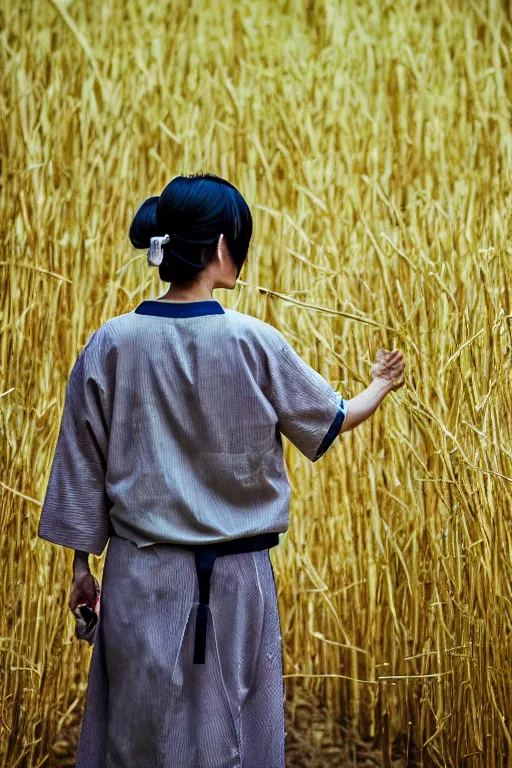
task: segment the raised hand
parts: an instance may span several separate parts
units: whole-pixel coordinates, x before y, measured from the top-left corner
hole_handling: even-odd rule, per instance
[[[372,378],[382,380],[387,382],[389,390],[395,390],[401,387],[404,383],[404,377],[405,361],[403,352],[399,350],[389,351],[379,347],[376,357],[376,360],[371,369]]]

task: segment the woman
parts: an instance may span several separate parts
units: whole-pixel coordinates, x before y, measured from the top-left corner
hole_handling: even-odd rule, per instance
[[[312,462],[321,458],[339,433],[351,430],[371,415],[388,392],[403,384],[403,353],[380,351],[371,386],[348,402],[297,355],[280,331],[258,319],[223,307],[212,295],[214,288],[234,288],[247,254],[252,232],[251,212],[241,194],[225,180],[210,174],[172,179],[160,197],[150,197],[137,209],[128,234],[134,247],[148,249],[148,260],[171,287],[163,297],[143,300],[134,310],[113,318],[95,331],[79,354],[68,380],[63,416],[38,531],[40,537],[75,550],[70,609],[83,601],[92,603],[100,587],[88,567],[88,553],[101,554],[107,543],[99,613],[76,768],[285,768],[284,701],[281,636],[275,583],[269,552],[289,526],[289,483],[283,456],[282,433]]]

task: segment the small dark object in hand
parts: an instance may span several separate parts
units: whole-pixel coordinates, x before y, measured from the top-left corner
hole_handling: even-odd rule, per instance
[[[98,595],[93,606],[87,603],[82,603],[78,604],[73,612],[76,619],[75,636],[79,639],[86,640],[91,646],[94,642],[97,622],[98,622],[98,614],[96,610],[96,606],[100,597]]]
[[[98,618],[94,610],[86,602],[77,606],[73,614],[78,618],[82,618],[85,622],[85,628],[88,632],[96,623]]]

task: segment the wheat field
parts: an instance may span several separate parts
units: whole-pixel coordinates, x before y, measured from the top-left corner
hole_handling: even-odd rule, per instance
[[[255,315],[280,329],[303,357],[349,399],[370,382],[370,367],[378,346],[404,349],[407,362],[406,386],[391,395],[368,423],[339,438],[321,461],[311,464],[287,441],[284,448],[292,487],[291,529],[272,553],[280,601],[288,723],[301,748],[289,754],[290,766],[433,766],[501,768],[512,765],[512,431],[511,386],[512,20],[510,4],[496,0],[185,0],[88,0],[0,0],[0,106],[1,456],[0,765],[4,768],[73,765],[65,734],[80,721],[91,649],[75,639],[66,597],[71,583],[71,551],[36,539],[37,525],[60,422],[66,380],[80,348],[100,324],[167,290],[142,253],[131,248],[126,232],[137,205],[177,175],[210,170],[235,182],[253,210],[255,235],[237,288],[214,294],[226,306]],[[377,757],[359,760],[356,744],[368,744]],[[329,725],[321,735],[315,729],[317,709]],[[101,574],[102,559],[91,556],[93,573]]]

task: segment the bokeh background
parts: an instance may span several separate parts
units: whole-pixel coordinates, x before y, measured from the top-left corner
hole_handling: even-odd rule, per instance
[[[0,263],[1,455],[0,766],[72,766],[87,682],[90,648],[75,639],[67,602],[73,552],[37,539],[37,526],[60,422],[66,380],[79,350],[98,325],[167,290],[143,252],[132,249],[126,232],[137,206],[178,174],[211,171],[237,184],[254,211],[254,238],[236,290],[215,292],[220,302],[276,325],[311,365],[349,398],[369,383],[371,362],[378,346],[403,348],[407,358],[406,387],[388,397],[373,419],[352,433],[340,437],[321,461],[311,465],[288,441],[284,446],[293,492],[290,530],[272,556],[277,578],[283,633],[289,766],[421,766],[504,767],[512,765],[512,521],[511,298],[511,4],[495,0],[139,0],[0,0]],[[101,576],[102,558],[91,557],[93,572]]]

